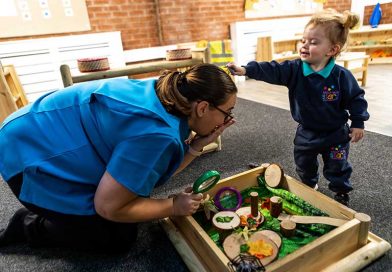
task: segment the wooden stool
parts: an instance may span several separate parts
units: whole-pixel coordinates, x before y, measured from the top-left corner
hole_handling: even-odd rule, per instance
[[[342,66],[354,73],[362,72],[362,77],[356,79],[361,82],[362,87],[366,86],[367,76],[367,71],[369,60],[369,55],[366,55],[365,52],[346,52],[341,54],[336,60],[338,64],[343,62]]]

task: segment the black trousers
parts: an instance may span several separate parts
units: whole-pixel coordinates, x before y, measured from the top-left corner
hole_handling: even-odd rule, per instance
[[[319,178],[318,169],[319,165],[317,157],[321,155],[324,163],[323,174],[326,179],[330,182],[328,186],[330,190],[339,193],[347,193],[353,189],[350,181],[350,177],[352,173],[352,168],[348,160],[350,144],[349,131],[348,124],[339,129],[331,132],[317,132],[305,129],[298,125],[296,136],[294,142],[294,157],[296,166],[296,170],[302,182],[313,188],[317,183]]]
[[[109,221],[97,215],[86,216],[62,214],[48,209],[42,208],[20,200],[19,196],[23,182],[23,174],[18,174],[7,182],[12,191],[19,200],[29,211],[23,220],[25,237],[28,244],[34,247],[63,247],[102,252],[119,252],[128,250],[137,237],[137,223],[121,223]]]

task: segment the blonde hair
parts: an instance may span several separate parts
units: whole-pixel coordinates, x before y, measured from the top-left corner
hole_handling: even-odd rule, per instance
[[[312,26],[321,26],[325,29],[327,37],[332,44],[340,45],[340,51],[335,55],[338,55],[342,51],[345,46],[347,42],[349,30],[354,28],[359,25],[359,16],[356,14],[349,11],[344,11],[342,14],[333,9],[327,9],[313,15],[310,20],[305,27]]]
[[[192,67],[184,72],[173,71],[167,70],[163,72],[157,82],[156,88],[158,97],[168,112],[178,115],[182,115],[189,116],[191,112],[191,103],[197,101],[208,101],[211,105],[218,106],[226,102],[230,94],[237,93],[237,87],[229,75],[225,71],[213,64],[200,64]]]

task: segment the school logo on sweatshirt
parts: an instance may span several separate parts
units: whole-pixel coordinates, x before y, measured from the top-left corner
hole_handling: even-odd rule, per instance
[[[323,101],[328,102],[330,102],[335,101],[339,99],[339,91],[335,89],[335,86],[333,85],[329,86],[331,87],[325,86],[324,87],[322,93],[322,97]]]
[[[346,148],[345,148],[340,145],[329,148],[331,149],[330,150],[330,158],[334,160],[346,160],[347,158],[347,153]]]

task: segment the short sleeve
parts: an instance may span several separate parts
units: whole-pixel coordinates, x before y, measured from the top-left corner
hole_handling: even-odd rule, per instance
[[[174,138],[164,134],[149,134],[130,138],[120,143],[115,147],[110,160],[107,166],[107,170],[114,179],[134,193],[143,196],[149,196],[156,184],[165,182],[174,172],[178,167],[183,158],[183,152],[181,144]]]

